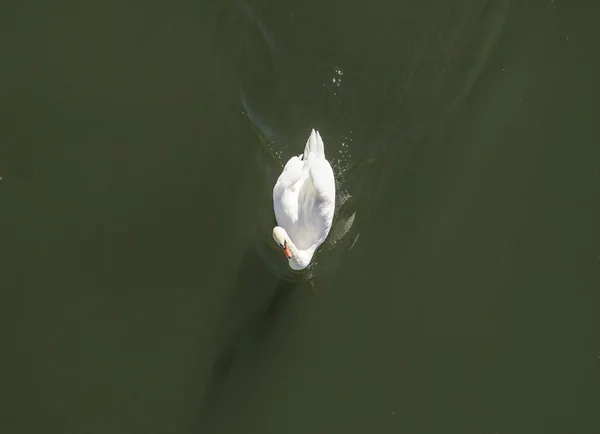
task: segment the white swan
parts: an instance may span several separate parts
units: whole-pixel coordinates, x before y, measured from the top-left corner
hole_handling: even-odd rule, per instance
[[[273,238],[282,249],[291,269],[296,270],[302,270],[308,267],[317,248],[326,240],[332,225],[335,207],[335,180],[330,163],[326,160],[323,142],[318,132],[313,129],[307,141],[303,154],[291,158],[286,164],[273,189],[273,200],[275,216],[278,224],[273,230]]]

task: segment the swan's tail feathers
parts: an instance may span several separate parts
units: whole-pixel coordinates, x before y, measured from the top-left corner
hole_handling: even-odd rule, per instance
[[[305,157],[308,157],[309,154],[314,154],[320,157],[325,158],[324,144],[319,132],[312,129],[311,133],[306,143],[304,154]]]

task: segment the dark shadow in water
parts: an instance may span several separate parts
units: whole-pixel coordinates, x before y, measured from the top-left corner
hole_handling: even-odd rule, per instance
[[[253,374],[255,367],[274,362],[269,355],[276,347],[270,347],[275,333],[289,328],[288,314],[293,306],[290,302],[295,289],[300,283],[281,280],[266,270],[253,243],[246,250],[239,267],[236,278],[222,310],[220,327],[216,332],[215,338],[217,350],[205,389],[201,393],[197,423],[193,432],[208,433],[221,424],[223,415],[235,419],[237,410],[244,405],[244,397],[252,394],[254,378],[260,377],[260,373],[249,375],[243,372],[249,370]],[[235,374],[240,374],[235,378],[243,378],[243,384],[236,383],[230,378]]]

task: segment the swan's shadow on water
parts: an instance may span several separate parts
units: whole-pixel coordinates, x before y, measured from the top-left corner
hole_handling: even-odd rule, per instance
[[[294,315],[286,315],[292,312],[294,294],[299,295],[302,291],[292,291],[302,283],[281,279],[270,273],[264,266],[256,250],[256,246],[252,243],[247,248],[239,266],[236,278],[224,305],[215,338],[217,349],[205,389],[201,392],[200,405],[197,422],[200,426],[194,432],[213,432],[206,429],[220,425],[222,418],[235,419],[235,411],[243,410],[244,396],[251,396],[264,371],[261,366],[272,365],[277,355],[276,335],[280,335],[293,324],[290,319]]]

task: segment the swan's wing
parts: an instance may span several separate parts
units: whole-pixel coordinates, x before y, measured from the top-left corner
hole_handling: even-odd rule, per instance
[[[333,171],[328,161],[323,158],[311,158],[307,163],[311,187],[310,189],[312,198],[311,202],[310,211],[304,214],[306,226],[311,228],[313,239],[313,243],[321,244],[327,237],[332,225],[335,208],[335,181]]]
[[[315,190],[318,201],[325,205],[330,206],[333,208],[335,204],[335,180],[332,168],[328,161],[323,158],[311,158],[308,163],[309,173],[310,178]]]
[[[318,132],[313,129],[310,136],[307,141],[305,149],[303,154],[307,165],[312,183],[316,191],[317,199],[323,202],[330,202],[335,203],[335,181],[333,171],[329,163],[326,159],[323,140]]]
[[[287,162],[284,168],[275,185],[274,190],[276,189],[283,190],[296,183],[302,175],[304,170],[304,162],[298,156],[294,156]]]
[[[306,242],[319,245],[324,242],[328,235],[332,225],[335,208],[335,179],[330,163],[326,160],[323,141],[319,133],[313,129],[305,147],[304,154],[305,166],[310,182],[306,183],[304,206],[300,210],[300,215],[306,234]]]
[[[284,228],[289,232],[291,228],[298,218],[298,195],[301,182],[305,175],[304,162],[298,157],[294,155],[287,163],[277,181],[273,189],[273,200],[275,216],[278,225]]]

